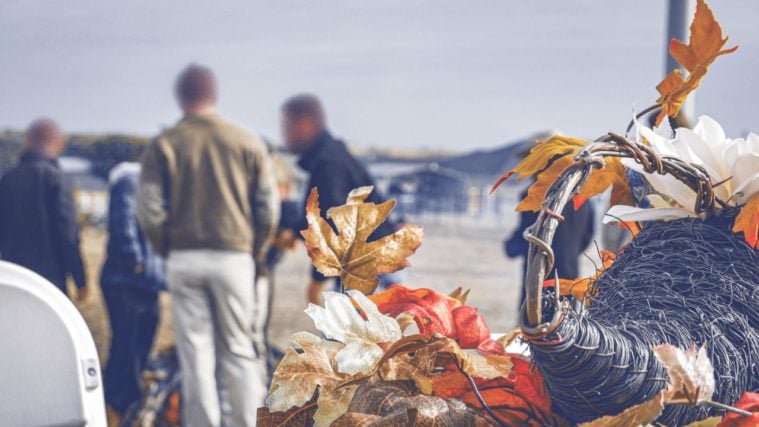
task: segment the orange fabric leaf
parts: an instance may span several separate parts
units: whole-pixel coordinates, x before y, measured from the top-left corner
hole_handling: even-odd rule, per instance
[[[759,233],[759,193],[752,196],[743,207],[740,208],[740,211],[736,218],[732,231],[735,233],[743,232],[745,241],[753,248],[759,249],[759,245],[757,240],[757,236]]]
[[[574,153],[557,159],[544,171],[540,172],[537,176],[536,181],[529,188],[526,197],[516,206],[516,211],[520,212],[527,211],[539,211],[541,208],[546,195],[549,189],[559,176],[563,172],[573,163],[573,159]]]
[[[533,368],[530,362],[518,357],[512,357],[513,368],[511,374],[507,377],[484,381],[476,381],[481,394],[486,403],[497,413],[507,419],[517,418],[519,425],[535,426],[554,425],[546,420],[552,420],[555,416],[551,414],[551,401],[544,384],[542,376],[539,370]],[[468,388],[464,393],[456,397],[472,407],[482,408],[472,389]]]
[[[576,210],[588,199],[604,192],[611,186],[612,190],[610,202],[611,206],[622,204],[631,206],[634,205],[634,199],[632,195],[632,191],[625,175],[625,168],[620,159],[616,157],[606,157],[604,167],[600,169],[594,169],[587,181],[583,186],[574,200],[574,206]]]
[[[690,38],[688,45],[673,38],[670,44],[670,53],[689,73],[687,77],[683,78],[680,70],[674,70],[657,86],[660,96],[656,102],[663,107],[655,120],[657,127],[666,116],[676,117],[689,94],[699,86],[709,67],[718,56],[734,52],[738,46],[727,49],[722,49],[728,41],[727,37],[723,38],[721,28],[713,13],[704,0],[698,0],[695,15],[690,27]]]
[[[535,176],[536,180],[529,188],[526,196],[516,207],[516,211],[539,211],[549,188],[556,180],[574,161],[574,157],[588,142],[581,139],[555,135],[547,140],[538,142],[526,157],[515,168],[501,176],[492,187],[491,192],[514,175],[520,180],[530,176]],[[619,158],[606,158],[604,168],[594,170],[587,181],[574,200],[576,210],[589,198],[604,192],[607,188],[612,187],[612,204],[633,204],[632,194],[625,175],[625,169]]]
[[[491,190],[491,193],[497,189],[500,185],[514,175],[517,175],[517,179],[521,180],[527,177],[540,175],[554,164],[557,160],[568,157],[571,159],[587,142],[583,140],[559,135],[555,135],[544,141],[538,141],[528,154],[515,168],[501,176],[494,184]],[[557,173],[560,173],[564,170],[568,164]]]
[[[759,393],[745,392],[734,406],[739,409],[745,410],[751,412],[752,416],[745,416],[731,412],[728,412],[723,419],[718,425],[718,427],[754,427],[759,425]]]

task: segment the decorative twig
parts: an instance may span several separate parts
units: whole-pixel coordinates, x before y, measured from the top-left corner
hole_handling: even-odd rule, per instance
[[[705,401],[700,401],[696,404],[703,404],[703,405],[733,413],[738,414],[742,416],[750,416],[754,415],[751,412],[728,405],[722,403],[709,400],[703,400]],[[686,400],[672,400],[674,401],[667,402],[667,404],[680,405],[688,405],[693,406],[693,403]]]

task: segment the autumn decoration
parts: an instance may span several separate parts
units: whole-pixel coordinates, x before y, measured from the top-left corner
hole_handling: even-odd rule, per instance
[[[308,228],[302,232],[311,262],[323,275],[339,279],[338,291],[323,293],[324,306],[309,305],[305,310],[320,333],[296,332],[274,374],[266,407],[259,410],[259,425],[268,426],[588,426],[759,426],[759,289],[759,135],[730,139],[714,119],[704,116],[691,128],[670,129],[667,118],[676,117],[688,94],[698,87],[717,58],[735,51],[705,1],[698,0],[689,42],[673,40],[669,50],[689,74],[674,71],[656,87],[660,94],[655,105],[636,117],[625,135],[611,133],[594,141],[558,135],[536,144],[523,161],[497,181],[492,190],[511,178],[533,180],[517,211],[539,211],[538,220],[525,236],[531,244],[522,327],[506,335],[493,334],[476,308],[466,304],[468,292],[458,289],[449,296],[427,288],[414,289],[398,284],[377,292],[378,275],[409,267],[408,260],[422,243],[423,228],[409,225],[376,240],[371,234],[388,218],[395,202],[369,203],[370,186],[353,190],[344,205],[320,212],[317,188],[312,189],[306,207]],[[611,195],[606,219],[634,232],[633,240],[618,253],[600,251],[597,272],[590,278],[560,278],[553,275],[550,242],[565,205],[576,208],[604,192]],[[644,114],[656,114],[653,129],[640,124]]]

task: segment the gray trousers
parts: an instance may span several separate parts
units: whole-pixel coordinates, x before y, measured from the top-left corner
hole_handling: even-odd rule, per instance
[[[257,355],[254,349],[252,334],[254,300],[254,264],[250,254],[230,251],[206,250],[172,251],[167,261],[167,283],[171,294],[176,336],[176,342],[182,377],[182,424],[188,427],[217,427],[223,424],[218,391],[222,389],[229,405],[230,421],[234,427],[255,426],[257,408],[263,404],[267,392]],[[218,377],[222,384],[217,384]]]

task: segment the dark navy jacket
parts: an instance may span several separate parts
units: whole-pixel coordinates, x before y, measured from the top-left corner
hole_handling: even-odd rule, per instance
[[[157,292],[165,288],[164,264],[161,258],[153,251],[138,225],[135,212],[135,198],[138,185],[139,171],[137,164],[131,164],[131,170],[124,169],[123,173],[112,177],[110,185],[110,197],[108,219],[108,232],[107,257],[102,270],[101,279],[101,286],[105,287],[116,286],[128,286],[143,289],[152,292]],[[138,274],[135,270],[138,265],[142,266],[142,272]],[[124,168],[124,163],[115,168]]]
[[[385,201],[364,165],[349,152],[345,143],[332,137],[329,132],[324,131],[317,139],[311,149],[302,155],[298,163],[300,167],[309,173],[309,181],[305,199],[302,206],[300,224],[296,232],[307,228],[307,223],[305,217],[305,203],[312,188],[317,188],[319,193],[319,206],[323,216],[330,208],[345,204],[348,194],[355,188],[366,186],[374,186],[374,190],[369,196],[367,202],[380,203]],[[393,233],[395,229],[393,223],[389,220],[379,226],[368,240],[372,241]],[[324,280],[323,276],[312,268],[312,277],[316,280]]]
[[[41,275],[65,292],[66,276],[70,275],[78,287],[85,287],[85,273],[80,251],[79,230],[73,194],[60,169],[57,160],[52,160],[31,152],[27,152],[22,155],[19,163],[0,179],[0,258],[25,267]]]

